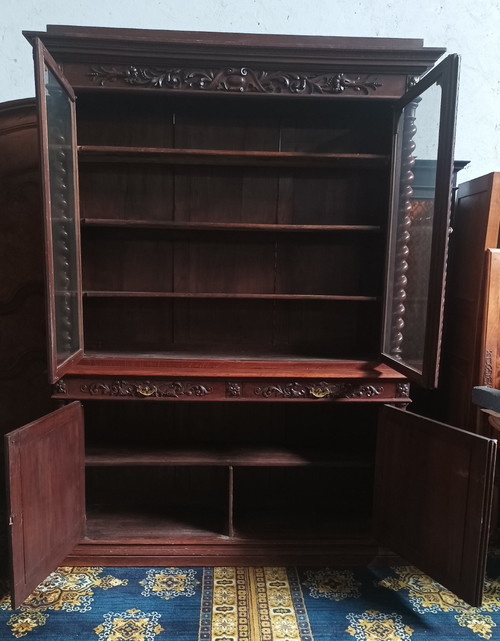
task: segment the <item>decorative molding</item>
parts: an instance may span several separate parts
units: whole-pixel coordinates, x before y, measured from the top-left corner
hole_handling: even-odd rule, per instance
[[[289,383],[283,385],[271,385],[263,387],[259,387],[255,388],[254,393],[256,395],[265,398],[277,397],[290,398],[298,398],[307,397],[310,391],[303,385],[297,382]]]
[[[351,392],[348,389],[344,395],[345,398],[353,398],[364,397],[369,398],[373,396],[377,396],[381,394],[385,389],[381,386],[367,385],[363,385],[358,387],[354,387]]]
[[[396,397],[400,398],[398,397],[408,398],[410,394],[410,385],[407,381],[403,383],[398,383],[396,387]]]
[[[485,352],[484,362],[483,377],[483,385],[490,387],[493,387],[493,367],[492,350],[487,349]]]
[[[166,383],[162,382],[116,380],[110,383],[104,382],[96,382],[88,384],[82,384],[79,391],[89,394],[93,396],[97,395],[126,397],[130,396],[146,398],[151,397],[159,398],[164,397],[178,398],[182,396],[193,396],[200,397],[210,394],[213,390],[211,387],[196,383],[174,381]]]
[[[240,397],[241,395],[241,386],[239,383],[233,382],[227,382],[226,385],[226,396],[231,397]]]
[[[383,386],[365,385],[358,386],[346,383],[328,383],[322,380],[321,382],[309,384],[302,384],[297,382],[289,383],[285,385],[274,385],[263,387],[257,387],[254,391],[255,395],[265,398],[348,398],[368,398],[380,395],[384,390]]]
[[[131,86],[175,90],[193,90],[250,93],[293,94],[340,94],[347,90],[360,94],[367,95],[383,86],[381,82],[368,76],[347,77],[344,73],[333,72],[313,73],[254,70],[247,67],[226,67],[222,69],[198,69],[166,68],[154,66],[120,66],[92,65],[88,74],[94,82],[102,86],[108,83],[121,82]]]

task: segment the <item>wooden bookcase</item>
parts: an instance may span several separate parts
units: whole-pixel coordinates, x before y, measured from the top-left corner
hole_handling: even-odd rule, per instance
[[[61,409],[8,435],[13,584],[16,605],[59,561],[76,564],[220,564],[364,562],[382,554],[380,543],[414,561],[471,602],[481,601],[494,457],[494,442],[382,404],[408,405],[410,380],[432,386],[437,374],[452,161],[457,62],[453,55],[415,84],[443,53],[416,40],[288,37],[49,27],[46,33],[26,34],[35,47],[45,210],[50,378]],[[431,208],[412,220],[414,147],[426,150],[425,125],[416,125],[419,109],[431,128],[430,165],[436,176]]]

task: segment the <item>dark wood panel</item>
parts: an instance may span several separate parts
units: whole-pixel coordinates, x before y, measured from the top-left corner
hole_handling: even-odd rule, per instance
[[[175,255],[174,242],[167,236],[158,236],[154,230],[138,230],[131,234],[124,230],[116,230],[93,228],[87,228],[82,243],[83,269],[83,290],[142,291],[173,291],[174,265]]]
[[[161,147],[173,147],[173,110],[168,100],[159,96],[127,94],[126,96],[109,93],[89,93],[83,92],[78,95],[77,107],[78,127],[78,144],[83,145],[111,145]]]
[[[377,457],[375,507],[376,529],[380,541],[417,566],[472,605],[481,605],[486,559],[486,547],[489,529],[496,442],[386,405],[380,415]]]
[[[73,403],[13,432],[6,436],[8,459],[8,473],[10,500],[9,510],[12,558],[12,590],[14,607],[18,607],[22,602],[51,571],[55,569],[83,535],[85,523],[83,417],[80,403]]]
[[[187,292],[254,293],[275,293],[275,261],[276,245],[268,235],[257,235],[233,234],[235,235],[215,238],[208,236],[178,240],[173,248],[174,262],[173,291]]]
[[[317,237],[286,237],[283,241],[279,240],[276,244],[276,292],[294,294],[323,294],[353,296],[381,296],[383,284],[383,239],[372,235],[345,234],[327,239],[323,236]]]
[[[81,216],[87,218],[104,218],[113,220],[142,219],[157,221],[169,221],[173,219],[174,203],[174,180],[172,168],[156,165],[150,166],[134,164],[110,164],[84,165],[80,164],[80,208]]]
[[[381,169],[339,169],[335,170],[320,168],[318,169],[281,169],[279,175],[279,197],[277,222],[283,224],[340,224],[385,225],[388,203],[389,171]]]
[[[175,170],[175,219],[179,221],[208,222],[272,223],[276,222],[276,204],[278,197],[278,175],[280,170],[276,168],[200,167],[180,167]]]

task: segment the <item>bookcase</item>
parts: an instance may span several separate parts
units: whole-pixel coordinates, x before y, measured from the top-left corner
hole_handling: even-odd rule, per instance
[[[444,52],[415,40],[295,37],[119,30],[52,26],[44,33],[26,33],[35,50],[45,214],[49,366],[54,400],[63,407],[7,436],[14,601],[17,605],[55,564],[225,564],[363,562],[385,555],[380,543],[408,558],[472,602],[481,601],[495,450],[494,441],[406,413],[410,380],[432,386],[436,380],[444,282],[458,60],[452,55],[417,82]],[[435,175],[431,203],[425,218],[412,220],[412,169],[418,144]],[[429,141],[416,123],[419,108],[429,121]]]

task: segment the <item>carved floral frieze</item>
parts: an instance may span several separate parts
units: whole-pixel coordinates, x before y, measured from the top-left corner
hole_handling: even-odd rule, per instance
[[[366,95],[377,90],[383,83],[369,76],[357,76],[349,77],[343,73],[335,72],[314,73],[254,70],[248,67],[231,66],[220,69],[167,68],[156,66],[140,66],[134,65],[124,66],[92,65],[88,74],[94,82],[102,86],[116,82],[138,87],[178,90],[191,90],[277,94],[340,94],[346,91]]]
[[[96,382],[88,384],[81,384],[80,391],[93,396],[98,395],[128,397],[132,396],[137,397],[164,397],[177,398],[185,396],[192,396],[199,397],[207,395],[213,391],[211,387],[196,383],[175,381],[171,382],[155,383],[148,381],[136,381],[117,380],[110,382]]]
[[[255,388],[254,394],[266,398],[345,398],[349,399],[362,398],[368,398],[380,395],[384,389],[382,386],[369,385],[355,385],[347,383],[329,383],[322,381],[317,383],[305,384],[294,382],[282,385],[278,384]]]

